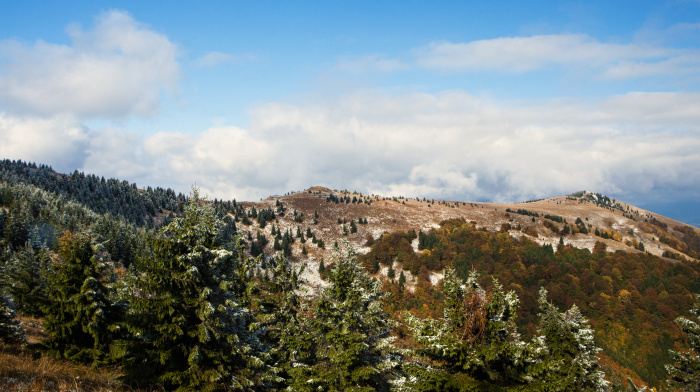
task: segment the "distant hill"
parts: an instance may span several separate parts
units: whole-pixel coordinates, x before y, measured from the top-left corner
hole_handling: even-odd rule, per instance
[[[298,242],[292,245],[292,255],[300,255],[303,246],[312,260],[330,256],[332,245],[337,239],[344,239],[361,251],[367,251],[365,244],[369,236],[379,238],[382,234],[402,230],[426,231],[440,226],[440,222],[451,219],[463,219],[489,231],[500,231],[509,226],[506,231],[515,238],[526,237],[541,245],[557,245],[561,240],[577,248],[593,249],[597,241],[604,243],[609,251],[646,252],[663,258],[697,260],[700,256],[700,229],[689,225],[599,194],[588,192],[517,204],[501,204],[461,201],[449,201],[393,196],[370,195],[334,190],[322,187],[312,187],[306,190],[281,196],[272,196],[260,202],[240,202],[246,208],[277,210],[282,204],[285,214],[274,218],[275,230],[290,231],[295,235],[298,228],[305,233],[308,229],[327,246],[323,249]],[[261,229],[258,224],[238,225],[242,230],[270,235],[272,224]],[[356,232],[350,232],[350,224],[356,225]],[[314,214],[319,215],[314,224]]]

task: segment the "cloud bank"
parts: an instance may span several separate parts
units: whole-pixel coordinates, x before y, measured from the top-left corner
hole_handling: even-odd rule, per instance
[[[389,195],[422,196],[463,200],[522,201],[587,189],[619,196],[654,193],[660,197],[680,188],[700,196],[700,161],[700,111],[700,93],[631,93],[590,103],[567,100],[555,100],[535,106],[488,102],[461,91],[453,91],[436,94],[407,94],[395,95],[369,90],[317,104],[295,105],[280,103],[263,104],[252,111],[250,130],[231,127],[210,128],[199,135],[160,133],[141,141],[137,146],[148,165],[171,185],[183,190],[195,182],[212,197],[250,200],[318,185]],[[86,166],[96,172],[104,172],[102,153],[96,149],[86,161]],[[135,147],[127,145],[121,156],[129,156]]]

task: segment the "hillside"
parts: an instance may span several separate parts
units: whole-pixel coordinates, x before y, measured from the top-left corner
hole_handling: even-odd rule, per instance
[[[312,289],[305,301],[313,302],[318,289],[328,285],[319,272],[320,262],[330,265],[338,257],[333,244],[346,242],[360,253],[359,260],[388,295],[383,301],[384,311],[397,321],[406,310],[421,318],[441,318],[445,304],[442,279],[448,266],[462,279],[474,271],[481,273],[480,284],[489,291],[495,287],[494,278],[519,299],[517,329],[529,340],[537,335],[538,310],[537,293],[544,286],[553,304],[564,310],[576,305],[596,330],[596,344],[603,348],[600,362],[614,382],[630,378],[635,382],[662,388],[667,377],[664,365],[670,363],[669,349],[684,349],[683,334],[673,321],[693,307],[693,294],[700,292],[700,230],[590,191],[514,205],[372,195],[314,187],[255,202],[209,200],[200,204],[212,207],[225,235],[243,234],[245,255],[266,256],[247,273],[265,282],[267,262],[280,251],[296,264],[305,266],[303,277]],[[118,302],[125,283],[134,278],[146,255],[152,254],[151,241],[161,226],[181,217],[190,199],[169,189],[138,188],[136,184],[79,173],[64,176],[42,165],[3,161],[0,185],[0,244],[4,250],[0,263],[4,294],[13,300],[24,326],[33,328],[36,336],[46,336],[40,326],[46,310],[39,304],[46,299],[46,277],[60,260],[61,244],[80,232],[90,238],[104,269],[102,279],[109,283],[110,297]],[[398,328],[399,344],[414,345],[404,329]],[[31,350],[21,355],[39,355]]]
[[[596,328],[596,339],[605,350],[600,357],[613,378],[619,380],[633,379],[635,383],[661,387],[666,376],[664,365],[670,361],[668,350],[682,347],[681,333],[673,321],[692,307],[692,294],[699,291],[700,267],[697,261],[700,244],[699,229],[601,195],[588,192],[517,204],[472,203],[370,195],[313,187],[307,190],[269,198],[258,203],[241,203],[247,210],[282,209],[284,213],[262,227],[254,222],[238,227],[255,238],[259,232],[270,238],[265,253],[273,253],[271,231],[286,233],[311,233],[326,244],[323,250],[309,241],[290,243],[291,258],[306,266],[304,277],[312,286],[324,286],[318,268],[321,260],[332,260],[335,241],[346,241],[361,253],[366,267],[385,282],[385,289],[392,294],[386,305],[391,312],[409,309],[422,317],[440,317],[443,297],[437,287],[444,275],[442,265],[455,267],[464,279],[472,267],[485,274],[481,284],[489,286],[491,277],[497,278],[521,298],[520,327],[525,335],[533,333],[537,306],[535,294],[540,286],[545,286],[559,307],[578,305]],[[423,236],[438,239],[439,250],[420,243]],[[405,285],[387,277],[390,271],[406,277]],[[413,294],[401,294],[404,287]],[[464,256],[456,256],[461,248]]]
[[[370,251],[366,244],[369,236],[377,240],[384,233],[413,230],[426,232],[440,226],[440,222],[453,219],[462,219],[488,231],[507,230],[510,236],[517,238],[526,237],[541,245],[557,245],[561,241],[576,248],[593,250],[597,241],[605,244],[608,251],[640,252],[640,248],[653,255],[666,258],[670,261],[683,258],[696,261],[700,247],[700,229],[606,197],[589,192],[581,192],[575,196],[563,196],[530,202],[511,204],[477,203],[457,201],[428,200],[417,198],[391,197],[332,190],[316,186],[304,191],[270,197],[260,202],[240,202],[247,209],[276,209],[281,203],[286,210],[285,216],[277,216],[274,222],[274,229],[296,233],[298,227],[303,233],[308,229],[325,243],[325,250],[308,242],[304,244],[297,240],[292,246],[292,257],[302,259],[302,246],[307,248],[308,256],[303,258],[308,265],[306,278],[317,283],[317,267],[322,258],[328,260],[331,256],[334,242],[339,239],[346,240],[361,253]],[[272,225],[268,224],[262,229],[254,222],[250,225],[238,225],[242,230],[254,234],[260,232],[271,238]],[[575,227],[579,217],[589,233],[583,233]],[[516,213],[519,209],[537,213],[538,217]],[[562,218],[565,223],[545,218],[546,214]],[[355,233],[350,233],[350,225],[353,220],[357,228]],[[301,222],[295,220],[294,211],[303,215]],[[605,238],[595,234],[596,230],[610,234]],[[367,219],[368,224],[358,224],[360,218]],[[570,227],[570,234],[564,234],[566,224]],[[272,251],[272,240],[265,251]],[[319,215],[314,224],[314,213]],[[346,221],[338,224],[338,219]]]

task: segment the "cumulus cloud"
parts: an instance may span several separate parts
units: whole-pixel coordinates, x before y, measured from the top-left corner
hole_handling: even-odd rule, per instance
[[[121,11],[108,11],[97,16],[94,30],[84,30],[76,25],[69,26],[67,32],[73,42],[71,46],[55,44],[39,41],[33,44],[27,44],[12,40],[0,41],[0,104],[14,114],[51,116],[59,114],[70,114],[80,118],[137,116],[153,116],[157,111],[160,94],[165,91],[171,93],[176,91],[180,73],[177,57],[177,47],[164,36],[135,21],[130,15]]]
[[[56,169],[66,171],[92,167],[85,161],[93,158],[97,150],[104,167],[115,176],[124,173],[143,173],[149,166],[132,154],[121,155],[141,141],[136,135],[108,129],[101,133],[84,126],[85,120],[95,118],[115,119],[131,116],[153,116],[157,112],[161,93],[176,93],[180,72],[177,57],[178,48],[163,35],[153,31],[122,11],[107,11],[96,17],[94,29],[86,30],[75,24],[66,28],[73,45],[62,45],[39,41],[29,44],[13,40],[0,41],[0,141],[0,155],[6,158],[29,160],[49,164]]]
[[[274,162],[274,156],[278,151],[271,144],[252,135],[250,131],[234,127],[213,127],[199,134],[189,134],[174,132],[159,132],[145,138],[127,132],[125,140],[120,139],[121,132],[102,132],[94,137],[89,146],[89,156],[86,160],[85,169],[92,172],[132,179],[140,184],[169,187],[185,192],[194,184],[201,188],[202,192],[212,197],[251,200],[276,188],[283,180],[269,164]]]
[[[0,156],[9,159],[18,159],[48,164],[52,165],[56,170],[72,171],[81,166],[85,155],[85,149],[89,142],[89,132],[71,115],[56,115],[48,118],[38,117],[14,117],[0,111]]]
[[[632,93],[592,102],[556,100],[536,105],[515,105],[483,100],[459,90],[437,94],[387,94],[375,91],[362,91],[314,104],[297,105],[274,103],[259,106],[251,114],[251,128],[215,127],[199,135],[160,133],[145,139],[138,148],[153,168],[170,181],[169,185],[185,191],[194,182],[213,197],[250,200],[318,185],[382,194],[468,200],[516,201],[564,194],[582,189],[598,191],[622,198],[626,195],[652,193],[661,196],[681,188],[689,194],[700,195],[700,138],[700,113],[693,109],[700,106],[700,93]]]

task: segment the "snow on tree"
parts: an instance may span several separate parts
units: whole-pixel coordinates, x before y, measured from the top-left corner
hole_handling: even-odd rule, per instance
[[[540,321],[538,329],[539,336],[534,341],[540,346],[537,351],[539,359],[529,370],[533,385],[538,385],[549,391],[606,391],[610,385],[600,367],[597,363],[598,359],[596,354],[602,350],[594,345],[594,332],[575,304],[563,314],[553,305],[547,301],[547,291],[541,287],[538,301],[540,308]]]
[[[265,270],[266,279],[259,281],[254,291],[253,307],[263,330],[262,339],[270,348],[270,356],[271,370],[278,378],[267,387],[282,389],[290,380],[289,371],[292,364],[303,358],[309,351],[313,338],[304,327],[304,318],[301,299],[298,293],[302,291],[302,281],[300,277],[303,271],[303,267],[296,268],[280,251],[273,259],[269,260],[271,275]]]
[[[533,345],[522,342],[515,326],[515,319],[519,301],[513,292],[505,293],[496,280],[490,296],[478,283],[478,274],[473,272],[465,282],[460,281],[453,269],[446,269],[443,290],[446,298],[444,316],[440,319],[420,319],[407,312],[405,318],[415,339],[422,347],[415,350],[415,357],[421,362],[415,362],[412,371],[416,378],[415,389],[423,391],[501,390],[511,387],[521,387],[528,384],[527,370],[532,357]]]
[[[411,369],[416,378],[415,389],[423,391],[478,391],[482,390],[555,391],[606,391],[609,385],[598,365],[596,355],[600,350],[594,344],[594,333],[576,306],[563,313],[546,301],[546,292],[543,288],[540,293],[540,318],[539,335],[530,342],[523,342],[515,327],[515,317],[519,304],[517,296],[512,292],[505,293],[501,285],[495,281],[490,295],[478,283],[478,275],[474,271],[464,283],[456,275],[454,270],[448,268],[443,281],[443,289],[445,296],[445,309],[443,318],[422,320],[410,314],[405,316],[416,341],[423,346],[415,351],[415,355],[421,362],[414,362]]]
[[[133,382],[162,385],[167,389],[211,391],[220,390],[250,390],[264,383],[270,372],[265,371],[265,348],[259,339],[260,329],[254,328],[254,317],[248,308],[247,297],[250,267],[254,260],[244,256],[240,240],[224,229],[224,223],[217,218],[212,206],[200,200],[197,189],[193,189],[193,193],[182,217],[175,218],[152,239],[153,253],[137,262],[137,275],[134,281],[129,328],[135,339],[122,342],[117,354],[127,373],[127,379]]]
[[[327,281],[329,285],[321,290],[312,307],[312,315],[308,321],[312,339],[308,352],[298,357],[290,371],[292,377],[291,390],[300,391],[363,391],[388,390],[390,386],[389,381],[394,378],[400,363],[400,358],[391,343],[389,319],[383,311],[381,301],[386,294],[380,290],[381,284],[370,277],[359,263],[353,250],[349,249],[341,255],[339,250],[334,262],[334,268],[330,271]]]
[[[669,385],[672,388],[684,391],[700,391],[700,325],[695,321],[682,317],[678,317],[675,321],[687,335],[689,349],[684,351],[670,351],[674,362],[672,365],[667,365],[666,368],[670,376]],[[700,321],[700,295],[696,294],[694,307],[690,312],[695,315],[698,321]]]

